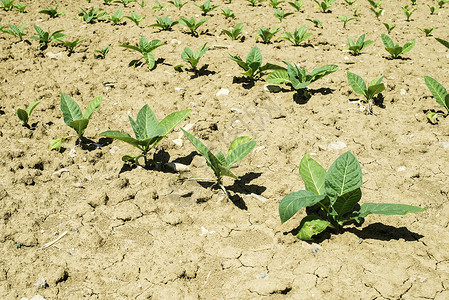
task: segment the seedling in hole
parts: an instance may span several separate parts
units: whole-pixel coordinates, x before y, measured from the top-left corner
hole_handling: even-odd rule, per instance
[[[362,178],[362,171],[358,160],[348,151],[337,158],[327,171],[307,154],[302,158],[299,169],[299,173],[305,184],[305,190],[301,190],[291,193],[282,199],[279,205],[279,213],[282,224],[291,218],[301,209],[317,205],[321,210],[323,217],[313,214],[305,216],[300,223],[297,238],[304,240],[312,240],[314,236],[329,228],[341,233],[344,225],[352,221],[359,223],[363,222],[364,218],[371,214],[396,215],[404,215],[408,213],[424,212],[425,208],[410,205],[385,203],[363,203],[359,210],[355,210],[355,206],[361,199],[362,193],[360,189],[363,183]]]
[[[190,31],[190,32],[193,36],[197,36],[198,35],[197,30],[200,26],[208,20],[210,19],[210,17],[204,18],[200,20],[196,23],[195,19],[192,16],[190,19],[184,18],[180,18],[178,22],[182,25],[187,26]]]
[[[1,26],[0,30],[1,32],[9,34],[19,38],[20,40],[21,41],[22,41],[24,36],[25,36],[24,30],[26,25],[26,23],[25,23],[21,25],[20,28],[14,25],[10,24],[8,24],[8,27],[11,29],[3,29],[3,26]]]
[[[393,23],[391,22],[387,23],[383,23],[383,24],[386,28],[387,29],[387,33],[389,34],[393,31],[396,26],[391,24]]]
[[[3,10],[5,11],[9,11],[13,9],[15,0],[0,0],[0,1],[2,5]]]
[[[377,9],[381,7],[382,3],[382,1],[378,1],[368,0],[369,4],[374,8]]]
[[[158,0],[155,0],[156,4],[156,5],[152,7],[152,10],[157,11],[162,10],[166,5],[161,4]]]
[[[293,45],[297,46],[301,43],[307,39],[311,36],[312,36],[312,33],[307,33],[306,25],[302,25],[299,29],[295,29],[295,30],[293,34],[289,32],[285,32],[283,36],[280,36],[280,38],[285,39],[293,43]]]
[[[105,58],[108,53],[110,49],[110,46],[108,46],[103,49],[99,50],[96,50],[94,51],[100,54],[94,54],[94,58],[97,59],[105,59]]]
[[[428,6],[430,10],[430,14],[433,15],[439,14],[438,13],[438,8],[436,7],[432,7],[434,6],[426,5]]]
[[[403,12],[407,19],[407,21],[410,21],[410,18],[413,13],[414,12],[416,8],[415,7],[410,10],[409,9],[409,5],[406,5],[402,7]]]
[[[447,41],[443,39],[439,38],[435,38],[437,41],[446,47],[449,48],[449,41]]]
[[[174,0],[172,1],[166,1],[169,3],[173,5],[179,9],[177,10],[181,10],[182,7],[188,3],[188,1],[187,1],[183,3],[179,0]]]
[[[242,75],[247,76],[250,80],[254,80],[258,79],[263,76],[265,71],[274,70],[281,70],[286,68],[274,64],[268,63],[262,66],[262,56],[257,46],[254,46],[247,56],[245,62],[238,56],[229,56],[230,59],[234,61],[245,71]]]
[[[206,47],[207,43],[206,43],[199,47],[195,53],[189,48],[187,47],[186,46],[181,54],[181,58],[186,62],[189,63],[192,69],[196,76],[200,75],[199,74],[199,71],[197,67],[199,61],[202,56],[208,51],[209,47]],[[177,65],[179,66],[175,66],[175,69],[180,70],[185,65]]]
[[[284,2],[286,1],[280,0],[270,0],[269,6],[270,4],[273,8],[277,8],[277,6],[278,6]]]
[[[152,51],[159,47],[164,45],[161,41],[156,39],[149,42],[142,36],[139,41],[139,42],[138,46],[128,45],[119,45],[122,47],[137,51],[137,52],[141,53],[147,64],[149,69],[151,70],[154,68],[155,64],[155,59],[154,55]],[[141,58],[137,60],[132,60],[129,64],[130,68],[132,66],[136,67],[138,63],[142,58]]]
[[[293,14],[292,12],[288,13],[284,13],[286,12],[282,9],[278,10],[277,8],[274,8],[274,16],[281,21],[286,17]]]
[[[391,38],[387,35],[382,33],[381,38],[383,43],[385,47],[385,50],[391,54],[393,58],[398,58],[403,54],[407,53],[408,52],[414,47],[416,41],[406,42],[403,47],[398,44],[395,45]]]
[[[300,1],[296,0],[293,2],[288,2],[290,5],[298,11],[301,11],[301,9],[304,4],[305,3],[301,0]]]
[[[438,112],[429,112],[426,116],[429,121],[433,124],[439,123],[437,118],[442,115],[448,115],[449,111],[449,95],[447,92],[446,88],[437,81],[434,79],[428,76],[424,76],[425,82],[432,94],[438,104],[443,107],[446,108],[447,113],[446,114]]]
[[[108,17],[108,15],[106,12],[102,12],[103,9],[99,9],[95,10],[96,9],[92,8],[88,11],[80,7],[80,9],[83,11],[79,13],[79,16],[83,17],[84,21],[88,23],[93,23],[94,21],[104,19]]]
[[[125,7],[127,7],[128,4],[135,2],[137,2],[137,0],[115,0],[117,1],[113,1],[113,3],[117,3],[121,4]]]
[[[16,112],[17,117],[22,121],[23,125],[29,128],[28,122],[31,115],[31,114],[37,105],[43,101],[44,100],[40,100],[32,103],[26,108],[26,110],[19,108]]]
[[[14,8],[16,8],[20,13],[24,13],[26,8],[26,5],[21,3],[16,3],[18,4],[14,4]]]
[[[357,0],[344,0],[348,5],[352,6]]]
[[[314,0],[314,2],[318,4],[318,8],[324,13],[328,12],[331,5],[336,0],[324,0],[321,2]]]
[[[237,40],[238,36],[242,33],[244,27],[242,23],[238,23],[234,28],[230,30],[222,29],[220,35],[225,34],[231,38],[233,40]]]
[[[282,29],[279,27],[276,28],[271,31],[269,28],[263,27],[264,28],[259,28],[258,35],[257,33],[256,39],[260,38],[259,37],[263,40],[261,41],[266,44],[271,43],[271,40],[274,36],[277,33]]]
[[[139,26],[140,22],[144,20],[146,18],[140,16],[134,12],[132,12],[130,16],[126,16],[124,17],[132,21],[133,22],[138,26]]]
[[[198,139],[183,129],[181,129],[186,137],[190,141],[206,160],[207,165],[212,169],[216,178],[216,183],[223,191],[229,199],[229,195],[222,181],[224,176],[228,176],[237,180],[239,178],[229,169],[236,163],[241,160],[251,152],[256,145],[256,141],[251,141],[253,137],[245,136],[239,137],[233,140],[230,145],[227,152],[227,157],[220,151],[216,156]],[[203,179],[195,178],[198,180],[205,180]]]
[[[156,16],[157,20],[155,24],[149,25],[149,27],[157,27],[162,29],[160,30],[170,31],[174,25],[178,24],[178,21],[175,21],[171,20],[169,16],[165,16],[160,18]]]
[[[39,11],[38,13],[46,14],[50,16],[50,18],[55,18],[64,14],[66,10],[65,9],[58,11],[58,6],[59,4],[56,5],[56,6],[52,8],[53,7],[47,7],[43,10]]]
[[[306,90],[309,84],[321,78],[338,70],[338,66],[334,65],[326,65],[322,67],[314,69],[310,74],[307,74],[305,68],[300,68],[296,65],[285,61],[284,62],[287,66],[287,70],[283,69],[277,70],[272,73],[267,77],[266,81],[275,84],[290,84],[292,88],[302,93],[303,97],[310,98],[310,94]]]
[[[222,15],[224,15],[226,19],[231,18],[235,18],[235,13],[231,12],[232,11],[228,8],[224,9],[222,9]]]
[[[203,13],[201,14],[204,16],[211,11],[219,7],[220,5],[211,6],[210,4],[210,0],[206,0],[206,2],[201,5],[199,5],[193,4],[196,6],[201,9]]]
[[[370,9],[375,15],[377,19],[379,19],[383,12],[383,9],[380,8],[376,9],[371,7]]]
[[[262,2],[266,0],[247,0],[251,6],[255,7],[257,3],[258,4]]]
[[[374,102],[373,98],[378,94],[385,90],[385,86],[382,82],[384,76],[379,77],[377,80],[372,80],[368,87],[366,85],[363,79],[358,75],[347,71],[347,78],[350,85],[356,93],[364,96],[368,102],[368,108],[367,112],[371,114],[372,113],[372,109]]]
[[[309,21],[313,23],[315,27],[319,27],[323,28],[323,25],[322,21],[321,21],[317,19],[312,19],[308,18],[305,20]]]
[[[109,16],[109,20],[113,22],[114,25],[118,25],[122,20],[123,18],[122,13],[123,15],[123,12],[121,8],[118,10],[113,14]]]
[[[358,18],[356,17],[352,17],[342,16],[338,16],[338,17],[343,23],[343,28],[347,29],[346,28],[346,24],[350,21]]]
[[[355,43],[353,39],[347,38],[349,46],[349,49],[345,49],[351,52],[351,54],[355,56],[360,54],[361,51],[366,47],[374,43],[375,42],[371,40],[365,41],[365,34],[362,34],[357,40]]]
[[[63,33],[63,30],[59,30],[52,33],[46,32],[38,26],[34,24],[34,28],[38,35],[39,36],[31,36],[30,38],[38,41],[41,45],[41,49],[43,49],[47,48],[49,42],[62,42],[62,40],[67,36]]]
[[[437,2],[439,6],[439,8],[442,8],[445,4],[449,2],[449,0],[437,0]]]
[[[107,131],[100,133],[100,135],[125,142],[137,148],[141,151],[140,155],[129,154],[122,157],[122,160],[126,162],[128,161],[135,162],[135,164],[143,167],[147,166],[147,153],[152,149],[181,122],[189,116],[191,110],[185,110],[172,113],[166,116],[160,123],[151,109],[148,105],[144,105],[138,113],[135,121],[129,115],[129,120],[136,138],[131,137],[128,133],[117,131]],[[144,159],[144,163],[142,166],[139,162],[140,157]]]
[[[434,28],[417,28],[426,34],[424,35],[427,37],[433,36],[432,35],[435,30]]]

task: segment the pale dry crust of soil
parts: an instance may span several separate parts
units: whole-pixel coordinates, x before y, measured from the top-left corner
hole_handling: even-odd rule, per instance
[[[64,30],[69,40],[86,39],[76,53],[68,57],[62,48],[52,46],[41,52],[36,42],[16,43],[13,37],[2,34],[0,38],[0,243],[0,294],[2,299],[12,299],[40,294],[47,299],[263,299],[445,299],[449,298],[448,165],[449,119],[441,119],[437,126],[426,122],[424,110],[439,109],[424,83],[423,75],[432,76],[449,88],[447,50],[433,39],[424,37],[417,27],[435,27],[437,36],[447,39],[449,7],[440,9],[440,14],[431,17],[425,3],[421,3],[408,23],[400,10],[407,1],[384,1],[385,14],[378,21],[367,5],[360,0],[359,18],[343,29],[337,15],[351,16],[353,9],[342,1],[333,4],[332,13],[320,14],[312,1],[307,1],[303,11],[287,18],[281,23],[273,17],[267,2],[252,9],[244,1],[234,0],[232,4],[221,4],[237,13],[237,19],[228,21],[216,9],[212,18],[201,27],[199,37],[193,37],[179,24],[170,33],[148,28],[158,15],[201,17],[199,9],[189,2],[180,12],[172,5],[159,12],[152,12],[152,1],[143,9],[134,3],[123,11],[128,16],[132,10],[146,17],[139,27],[128,21],[126,25],[114,26],[106,22],[87,24],[76,16],[86,1],[73,1],[58,6],[68,10],[62,18],[50,19],[37,11],[58,2],[28,1],[27,14],[0,11],[0,24],[27,22],[27,39],[33,34],[32,25],[37,24],[47,31]],[[233,202],[224,199],[220,190],[207,188],[194,181],[180,182],[176,174],[163,169],[129,168],[121,162],[121,156],[132,151],[131,146],[119,142],[105,143],[97,133],[107,130],[131,131],[127,118],[135,115],[144,104],[149,104],[159,118],[173,111],[192,108],[191,116],[182,125],[195,124],[191,131],[214,150],[223,149],[236,136],[246,134],[254,135],[258,142],[256,150],[241,162],[235,173],[243,177],[241,182],[224,181],[232,195]],[[304,187],[298,175],[299,160],[306,153],[311,153],[326,168],[342,153],[348,149],[359,159],[364,174],[363,201],[404,203],[428,207],[424,213],[402,216],[369,216],[361,227],[351,227],[342,234],[323,237],[318,245],[298,241],[291,232],[306,212],[285,224],[280,224],[277,208],[282,197]],[[226,56],[238,54],[244,58],[254,44],[258,27],[279,25],[290,31],[306,23],[313,35],[308,46],[294,47],[284,40],[267,45],[257,43],[266,62],[282,64],[282,60],[298,63],[309,71],[325,64],[337,64],[340,70],[311,85],[313,96],[308,102],[296,98],[291,91],[272,93],[264,91],[264,81],[258,81],[250,88],[239,80],[240,69]],[[83,150],[73,138],[65,142],[63,153],[49,152],[48,140],[74,133],[63,123],[59,105],[60,92],[68,93],[84,108],[93,97],[104,94],[101,110],[94,114],[85,136],[103,146]],[[155,162],[177,161],[189,165],[190,171],[185,176],[212,176],[204,161],[187,140],[181,148],[171,142],[180,135],[178,128],[158,146]],[[366,115],[352,99],[358,99],[347,83],[346,74],[348,70],[370,80],[385,74],[384,108],[374,107],[374,115]],[[156,58],[163,58],[151,72],[144,66],[134,69],[126,65],[139,54],[117,46],[121,44],[136,44],[142,34],[148,39],[157,38],[168,44],[155,51]],[[210,74],[191,79],[189,72],[177,73],[172,68],[181,62],[180,54],[184,46],[196,48],[205,42],[211,47],[202,60]],[[381,23],[391,21],[397,26],[391,37],[401,43],[414,39],[417,46],[402,60],[390,60],[379,37],[386,30]],[[363,33],[376,42],[355,58],[346,52],[346,37],[356,38]],[[22,127],[15,115],[15,110],[39,99],[44,99],[32,116],[33,130]],[[244,23],[245,41],[232,41],[219,35],[220,31],[240,22]],[[105,60],[94,60],[92,51],[113,45]],[[314,28],[305,18],[321,19],[325,29]],[[49,287],[37,290],[34,285],[41,277],[46,279]],[[50,248],[40,248],[66,231],[66,235]],[[328,146],[334,142],[344,142],[347,148],[334,150]],[[215,96],[222,87],[230,90],[227,96]],[[114,13],[119,4],[105,7],[107,12]],[[93,0],[90,6],[103,7],[102,1]],[[63,55],[55,59],[47,57],[49,52]],[[250,193],[269,199],[265,203]],[[52,174],[63,168],[69,171],[56,175]],[[284,2],[283,7],[290,12],[291,7]]]

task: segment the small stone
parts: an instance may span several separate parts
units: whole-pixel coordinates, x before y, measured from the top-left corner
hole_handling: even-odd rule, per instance
[[[232,108],[230,109],[232,113],[233,112],[239,114],[245,114],[247,113],[243,110],[238,108]]]
[[[56,176],[60,177],[62,173],[67,172],[69,172],[69,170],[65,168],[61,168],[61,169],[53,173],[52,174],[52,175],[56,175]]]
[[[400,89],[400,95],[404,95],[403,96],[407,94],[406,90],[404,89]]]
[[[401,172],[406,170],[406,167],[404,166],[400,166],[397,170],[397,172]]]
[[[183,146],[183,140],[180,138],[176,139],[172,140],[172,141],[176,146],[181,147]]]
[[[190,170],[189,166],[179,163],[169,162],[171,163],[166,163],[165,166],[166,166],[172,170],[176,172],[183,172],[190,171]]]
[[[216,232],[215,231],[211,231],[207,230],[204,226],[201,226],[201,228],[202,234],[201,232],[200,236],[204,236],[208,234],[212,234]]]
[[[55,54],[51,52],[47,52],[46,55],[48,57],[51,59],[59,59],[63,57],[64,53],[62,52],[57,53]]]
[[[333,142],[328,145],[328,149],[331,150],[340,150],[346,148],[347,146],[344,142],[336,141],[337,142]]]
[[[217,97],[223,95],[229,95],[230,91],[228,89],[222,88],[216,93],[216,95]]]
[[[34,285],[37,289],[46,288],[48,287],[48,285],[45,278],[41,278],[41,279],[34,284]]]
[[[446,58],[449,58],[449,54],[446,54]]]
[[[280,86],[276,85],[266,84],[264,86],[264,90],[268,92],[277,93],[281,91],[282,90]]]
[[[266,273],[261,273],[257,275],[258,280],[259,279],[262,279],[267,277],[270,276]]]
[[[440,144],[444,149],[448,149],[449,147],[449,142],[440,142]]]
[[[172,39],[171,42],[173,44],[178,44],[178,45],[182,43],[182,42],[176,39]]]
[[[349,57],[348,56],[344,56],[344,60],[349,60]]]
[[[179,91],[186,90],[185,88],[177,87],[174,88],[175,91]]]
[[[116,154],[115,153],[120,151],[120,148],[116,146],[114,146],[108,151],[112,154]]]
[[[75,149],[71,149],[69,153],[69,156],[73,158],[76,156],[76,150]]]
[[[191,123],[188,124],[183,127],[184,130],[188,132],[193,128],[195,124]],[[180,131],[178,137],[178,138],[182,138],[183,134],[184,135],[182,131]]]
[[[268,199],[260,195],[254,194],[256,193],[251,193],[251,196],[255,199],[261,201],[263,203],[267,202],[268,200]]]
[[[29,299],[32,300],[45,300],[45,298],[40,295],[36,295],[31,298]]]

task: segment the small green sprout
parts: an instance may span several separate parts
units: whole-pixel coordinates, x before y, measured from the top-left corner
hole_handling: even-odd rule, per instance
[[[172,132],[175,127],[189,116],[191,110],[185,110],[172,113],[167,116],[160,122],[157,119],[154,113],[146,103],[138,113],[135,121],[129,115],[129,119],[136,138],[131,137],[128,133],[124,133],[119,131],[107,131],[100,133],[100,135],[125,142],[139,149],[142,153],[138,155],[131,154],[123,156],[122,160],[126,162],[130,161],[139,166],[146,167],[148,162],[147,159],[147,153],[152,149],[168,134]],[[142,166],[139,162],[140,157],[144,159],[144,163]]]
[[[113,22],[114,25],[117,25],[122,21],[123,17],[123,12],[121,8],[114,13],[115,14],[109,15],[108,19]]]
[[[368,0],[369,4],[375,9],[379,9],[381,7],[382,3],[382,1],[380,1]]]
[[[263,43],[266,44],[267,44],[271,43],[271,39],[275,36],[274,35],[278,33],[281,29],[282,28],[278,27],[272,30],[266,27],[261,27],[263,28],[259,28],[258,35],[257,33],[256,39],[261,38]]]
[[[266,0],[247,0],[251,6],[255,7],[256,5]]]
[[[394,59],[398,58],[403,54],[407,53],[411,50],[412,50],[415,44],[415,41],[407,42],[403,45],[405,46],[400,46],[399,44],[395,44],[389,36],[385,34],[382,34],[381,37],[383,43],[385,47],[385,50],[391,54]]]
[[[393,23],[391,22],[387,23],[383,23],[383,24],[386,28],[387,29],[387,33],[389,34],[394,30],[396,26],[391,24]]]
[[[443,39],[439,38],[435,38],[437,41],[446,47],[449,48],[449,41],[447,41]]]
[[[362,34],[357,40],[355,43],[353,39],[347,38],[349,46],[349,48],[345,50],[347,50],[351,52],[351,54],[355,56],[360,54],[361,51],[368,46],[374,43],[375,42],[371,40],[365,41],[365,34]]]
[[[15,5],[14,3],[14,8],[16,8],[20,13],[24,13],[27,5],[26,5],[22,3],[16,3]]]
[[[353,16],[357,17],[358,15],[358,10],[360,7],[360,5],[358,5],[355,9],[353,13]]]
[[[186,62],[189,63],[192,69],[196,76],[200,75],[197,66],[201,57],[208,51],[209,47],[206,47],[207,43],[206,43],[199,47],[195,53],[189,48],[187,47],[186,46],[181,54],[181,58]],[[183,65],[179,65],[174,68],[176,69],[180,69],[185,66]]]
[[[156,16],[157,22],[154,24],[149,25],[149,27],[157,27],[164,31],[168,31],[172,30],[172,27],[179,23],[176,21],[171,20],[169,16],[159,17]]]
[[[38,41],[41,45],[41,49],[45,49],[47,48],[49,43],[52,42],[62,42],[62,40],[67,36],[63,33],[63,30],[59,30],[52,33],[46,32],[38,26],[34,24],[34,28],[38,35],[39,36],[31,36],[30,38]]]
[[[29,128],[28,122],[31,115],[31,114],[37,105],[43,101],[44,100],[40,100],[32,103],[26,108],[26,110],[19,108],[16,112],[17,117],[22,121],[23,125]]]
[[[432,36],[434,31],[436,30],[433,28],[417,28],[426,34],[424,35],[427,37],[428,37]]]
[[[83,17],[84,21],[88,23],[94,23],[94,21],[96,21],[107,18],[108,17],[108,13],[102,11],[104,10],[100,8],[100,9],[95,10],[94,8],[92,8],[88,11],[80,7],[80,9],[83,11],[78,14],[78,15],[82,17]]]
[[[206,0],[206,2],[201,5],[199,5],[193,4],[202,10],[202,15],[205,16],[206,14],[219,7],[221,5],[217,5],[211,6],[210,4],[210,0]]]
[[[318,27],[323,28],[323,24],[322,21],[321,21],[317,19],[313,19],[307,18],[306,20],[311,22],[315,25],[314,26],[318,28]]]
[[[327,171],[307,154],[303,157],[300,163],[299,172],[305,184],[305,190],[301,190],[289,194],[280,201],[279,208],[279,213],[282,224],[292,218],[299,210],[316,205],[320,208],[322,214],[317,215],[311,214],[303,218],[299,225],[299,230],[296,237],[302,240],[312,240],[314,236],[324,231],[328,228],[341,232],[344,225],[353,221],[358,223],[362,223],[365,217],[371,214],[394,215],[404,215],[408,213],[415,213],[424,211],[426,208],[402,204],[380,203],[363,203],[357,211],[355,207],[362,197],[361,187],[363,183],[362,176],[362,171],[358,160],[349,151],[344,153],[336,159]]]
[[[407,19],[407,21],[410,21],[410,18],[413,13],[414,12],[416,8],[415,7],[410,9],[409,11],[409,5],[406,5],[402,7],[403,12]]]
[[[284,0],[270,0],[270,1],[269,5],[273,7],[274,8],[276,8],[281,4],[285,2]]]
[[[443,85],[431,77],[427,76],[424,76],[425,82],[430,91],[438,104],[446,109],[446,114],[438,112],[429,112],[426,116],[429,121],[433,124],[439,123],[438,122],[438,117],[442,115],[448,115],[449,113],[449,95]]]
[[[135,2],[137,2],[137,0],[116,0],[114,1],[113,2],[113,3],[117,3],[121,4],[125,7],[127,7],[128,4]]]
[[[63,45],[69,53],[68,54],[69,57],[73,52],[74,54],[74,49],[80,45],[84,40],[81,40],[77,39],[73,41],[65,41],[64,40]]]
[[[367,112],[370,114],[372,113],[372,109],[374,102],[374,97],[385,90],[385,86],[382,82],[384,76],[379,77],[378,79],[372,80],[368,87],[366,86],[365,81],[358,75],[347,71],[347,78],[350,85],[356,93],[364,96],[368,102],[368,108]]]
[[[348,5],[352,6],[357,0],[344,0]]]
[[[124,17],[132,21],[133,22],[138,26],[139,26],[140,22],[144,20],[145,18],[146,17],[142,17],[137,14],[138,13],[132,12],[130,16],[126,16]]]
[[[2,7],[4,11],[11,11],[13,9],[15,0],[0,0],[0,4],[2,4],[1,9]]]
[[[65,9],[58,11],[58,5],[60,4],[58,4],[54,7],[47,7],[43,10],[39,11],[38,13],[46,14],[50,16],[50,18],[55,18],[62,15],[66,12],[66,9]]]
[[[175,0],[171,1],[166,1],[169,3],[173,5],[179,9],[177,10],[181,10],[183,6],[187,4],[188,2],[189,1],[184,2],[184,3],[179,0]]]
[[[21,41],[22,41],[24,36],[25,36],[24,30],[26,25],[26,23],[23,23],[20,27],[20,28],[15,25],[9,24],[8,23],[8,27],[11,29],[3,29],[3,26],[1,26],[0,30],[1,32],[9,34],[19,38],[20,40]]]
[[[304,4],[303,0],[298,1],[298,0],[293,1],[295,2],[288,2],[292,7],[296,9],[296,11],[301,11],[302,7]]]
[[[235,27],[230,30],[222,29],[220,35],[225,34],[231,38],[233,40],[237,40],[238,36],[242,33],[244,27],[242,23],[238,23]]]
[[[417,0],[410,0],[412,5],[415,6],[417,4]]]
[[[277,8],[274,8],[274,16],[281,21],[285,18],[290,15],[294,15],[293,14],[292,12],[287,13],[282,9],[278,10]]]
[[[356,17],[352,17],[342,16],[338,16],[338,17],[343,23],[343,28],[347,29],[346,28],[346,24],[350,21],[358,18]]]
[[[179,24],[186,26],[190,31],[190,33],[194,36],[198,36],[197,29],[203,24],[210,19],[210,17],[204,18],[200,20],[197,23],[193,17],[189,18],[191,19],[185,18],[180,18],[178,22],[179,22]]]
[[[294,46],[299,46],[300,44],[311,36],[312,36],[312,33],[307,33],[306,25],[303,25],[298,29],[299,28],[295,29],[295,30],[293,34],[289,32],[285,32],[283,36],[280,36],[280,38],[285,39],[293,43]]]
[[[225,16],[226,19],[231,18],[235,18],[235,13],[231,12],[232,11],[228,8],[224,9],[222,9],[222,13],[221,14]]]
[[[336,1],[334,0],[324,0],[321,2],[314,0],[315,3],[318,4],[318,8],[324,13],[329,12],[329,9],[332,3]]]
[[[96,50],[94,51],[98,53],[99,54],[94,54],[94,58],[97,59],[105,59],[105,58],[109,51],[111,46],[110,45],[104,48],[105,49]]]
[[[149,42],[142,36],[139,41],[139,42],[138,46],[128,45],[119,45],[122,47],[129,49],[134,50],[142,54],[143,57],[137,60],[132,60],[129,65],[130,67],[132,66],[136,67],[141,59],[144,58],[148,66],[149,70],[153,69],[155,65],[155,59],[154,55],[152,51],[159,47],[165,45],[159,40],[155,39]]]
[[[436,0],[439,6],[439,8],[442,8],[445,4],[449,2],[449,0]]]
[[[166,5],[165,3],[165,5],[160,3],[158,0],[155,0],[156,4],[156,5],[152,7],[153,12],[154,11],[158,11],[163,9]]]
[[[381,8],[376,8],[378,9],[371,7],[370,9],[375,15],[378,20],[383,13],[383,9]]]
[[[427,5],[429,8],[431,16],[432,15],[437,15],[438,13],[438,7],[434,7],[429,5]]]

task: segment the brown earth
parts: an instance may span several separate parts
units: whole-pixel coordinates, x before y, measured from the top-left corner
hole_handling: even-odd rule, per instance
[[[384,15],[377,20],[366,2],[359,0],[352,7],[340,0],[332,5],[330,13],[320,13],[313,1],[306,1],[303,9],[279,23],[267,1],[253,8],[241,0],[221,4],[195,37],[179,24],[167,32],[148,27],[159,16],[202,18],[199,9],[190,2],[179,11],[171,4],[160,11],[152,11],[153,0],[143,8],[134,3],[123,9],[125,16],[134,11],[146,18],[139,26],[127,20],[125,24],[116,26],[104,21],[88,24],[78,17],[79,7],[102,7],[111,14],[123,5],[104,6],[102,1],[65,1],[58,6],[67,12],[54,20],[36,12],[58,1],[27,1],[26,13],[0,11],[0,25],[26,23],[26,43],[6,34],[0,34],[0,248],[0,295],[3,300],[40,295],[47,299],[379,299],[449,299],[449,184],[449,118],[441,118],[437,126],[426,122],[425,111],[440,109],[425,85],[423,75],[429,75],[449,87],[448,50],[431,37],[426,37],[417,28],[436,27],[435,36],[448,39],[449,4],[439,10],[439,15],[431,15],[426,4],[437,5],[432,1],[420,2],[409,23],[400,9],[407,1],[383,1]],[[305,213],[301,211],[295,219],[280,225],[278,202],[289,193],[304,188],[297,170],[301,157],[308,152],[326,168],[341,154],[349,149],[360,161],[364,175],[363,202],[394,202],[428,207],[424,213],[401,216],[369,216],[361,227],[348,226],[343,234],[325,234],[313,244],[300,241],[291,233]],[[163,163],[180,161],[191,169],[182,176],[212,177],[212,173],[184,136],[182,147],[172,141],[181,137],[179,127],[157,146],[152,166],[146,169],[131,167],[121,161],[121,156],[134,151],[130,145],[102,138],[98,133],[108,130],[131,131],[127,115],[135,116],[143,104],[149,104],[159,119],[173,111],[191,108],[193,113],[180,126],[193,125],[190,131],[217,152],[238,135],[253,135],[258,143],[255,149],[234,171],[242,181],[224,180],[231,194],[230,202],[220,190],[194,181],[180,181]],[[277,93],[265,91],[263,79],[250,86],[241,78],[239,66],[226,57],[236,54],[244,57],[255,44],[260,48],[265,62],[281,64],[283,60],[296,63],[309,71],[326,64],[338,64],[338,71],[310,85],[312,96],[308,101],[287,89]],[[79,147],[74,137],[64,141],[61,153],[49,150],[49,140],[75,134],[63,121],[59,105],[61,92],[68,94],[84,107],[96,96],[103,95],[102,107],[93,116],[85,135],[91,142]],[[374,106],[374,114],[366,114],[346,79],[346,71],[353,72],[368,80],[384,75],[387,88],[383,93],[383,106]],[[294,47],[288,41],[278,40],[271,44],[256,42],[257,29],[264,26],[291,31],[305,23],[313,35],[304,46]],[[129,61],[139,58],[139,53],[118,46],[122,44],[136,44],[142,35],[149,39],[159,39],[167,44],[154,51],[158,62],[151,72],[146,66],[128,68]],[[53,44],[41,51],[37,42],[31,39],[34,23],[51,32],[63,29],[68,40],[85,39],[71,56],[60,46]],[[199,63],[207,65],[206,74],[192,79],[192,72],[177,73],[172,67],[182,62],[180,55],[185,46],[195,49],[206,42],[211,48]],[[416,47],[401,59],[390,59],[379,36],[386,31],[382,23],[390,21],[397,26],[390,36],[401,44],[414,39]],[[356,38],[363,33],[376,42],[357,57],[346,52],[347,37]],[[40,99],[44,100],[31,115],[32,129],[22,127],[14,111]],[[240,22],[244,24],[244,41],[232,41],[219,32]],[[359,3],[359,17],[343,27],[338,15],[350,15]],[[111,45],[111,50],[104,60],[93,58],[94,50]],[[227,20],[220,14],[221,8],[229,8],[237,14],[235,19]],[[314,27],[306,18],[322,20],[324,28]],[[215,96],[222,87],[231,91],[228,95]],[[37,289],[36,283],[45,278],[46,287]],[[62,238],[49,247],[42,247],[65,233]],[[281,7],[294,11],[286,2]]]

